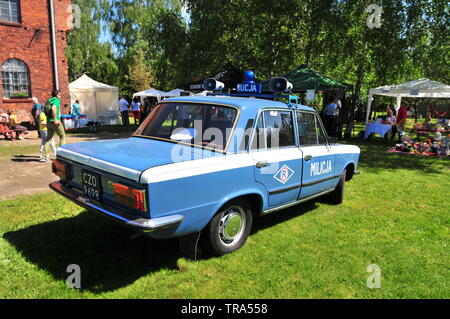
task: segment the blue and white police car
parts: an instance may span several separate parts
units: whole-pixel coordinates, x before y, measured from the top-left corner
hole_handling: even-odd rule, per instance
[[[53,172],[61,178],[50,185],[51,189],[89,210],[100,214],[157,239],[184,238],[193,252],[200,241],[212,255],[222,255],[239,249],[247,240],[255,217],[283,209],[325,195],[336,205],[343,201],[345,183],[356,173],[360,150],[357,146],[336,144],[329,141],[320,117],[314,109],[298,104],[295,96],[244,94],[237,96],[218,94],[171,98],[163,100],[145,120],[132,137],[123,139],[90,141],[65,145],[58,149],[57,157],[52,164]],[[277,77],[271,87],[278,92],[289,90],[289,82]],[[221,85],[214,80],[206,80],[204,86],[213,90]]]

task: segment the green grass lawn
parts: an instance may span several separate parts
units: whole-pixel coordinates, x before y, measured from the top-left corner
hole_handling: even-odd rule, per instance
[[[87,212],[74,204],[51,192],[0,202],[0,298],[450,298],[450,234],[449,230],[450,160],[444,159],[386,153],[387,147],[380,139],[365,143],[353,141],[361,146],[360,174],[346,185],[346,198],[344,204],[335,207],[323,201],[313,201],[258,219],[250,237],[242,249],[220,258],[205,258],[195,261],[183,258],[179,252],[176,240],[154,241],[142,237],[130,240],[128,231],[104,218]],[[66,286],[67,268],[71,263],[81,266],[81,289],[71,289]],[[381,289],[367,288],[367,266],[375,264],[381,268]]]

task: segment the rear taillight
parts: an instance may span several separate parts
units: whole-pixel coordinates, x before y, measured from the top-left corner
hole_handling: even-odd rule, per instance
[[[57,160],[53,160],[52,163],[52,172],[58,176],[62,179],[68,179],[69,177],[69,172],[68,165],[65,163],[61,161]]]
[[[122,204],[136,209],[142,211],[146,211],[145,190],[141,190],[132,188],[118,183],[114,183],[113,186],[116,201]]]

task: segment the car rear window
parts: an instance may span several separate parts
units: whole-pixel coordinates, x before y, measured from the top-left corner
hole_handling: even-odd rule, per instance
[[[232,107],[198,103],[173,102],[159,104],[154,111],[150,114],[134,135],[137,136],[156,138],[178,143],[185,143],[197,146],[211,148],[219,150],[225,150],[237,117],[237,109]]]

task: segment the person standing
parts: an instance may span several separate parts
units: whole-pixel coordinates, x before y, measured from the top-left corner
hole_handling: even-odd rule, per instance
[[[59,146],[65,145],[65,133],[64,128],[61,121],[61,112],[60,103],[61,93],[58,89],[52,92],[52,97],[47,102],[44,108],[44,112],[47,117],[47,136],[44,148],[46,158],[48,158],[49,150],[53,136],[56,133],[59,137]]]
[[[339,116],[340,111],[342,110],[342,103],[338,96],[337,95],[336,91],[333,95],[333,103],[336,104],[337,109],[336,114],[336,116]]]
[[[331,97],[328,99],[328,103],[324,110],[325,123],[327,132],[330,137],[335,137],[336,135],[336,129],[337,113],[338,111],[337,106],[334,102],[334,99],[335,98]]]
[[[122,124],[125,126],[128,126],[129,124],[129,118],[128,114],[129,110],[129,104],[127,100],[123,97],[119,100],[119,108],[121,115],[122,120]]]
[[[148,98],[147,97],[143,99],[145,100],[144,101],[142,106],[141,115],[141,121],[144,121],[146,117],[147,117],[150,112],[150,110],[151,106]]]
[[[336,104],[336,113],[335,126],[335,130],[334,137],[341,136],[341,132],[343,120],[341,114],[342,107],[342,103],[338,96],[338,92],[334,92],[332,96],[333,98],[333,103]]]
[[[407,118],[407,113],[409,105],[407,102],[402,102],[400,107],[397,113],[396,124],[397,122],[397,127],[399,134],[399,142],[404,133],[404,130]]]
[[[133,115],[135,123],[136,124],[140,124],[141,122],[141,104],[138,97],[134,97],[133,101],[131,105],[131,108]]]
[[[42,109],[41,105],[36,97],[32,97],[33,105],[31,112],[32,118],[33,116],[34,124],[35,125],[38,132],[38,137],[41,138],[39,126],[39,116],[42,111]]]
[[[76,130],[79,126],[79,119],[81,115],[80,109],[79,100],[76,100],[75,103],[72,104],[71,112],[72,118],[74,122],[74,127]]]
[[[391,134],[392,132],[391,138],[392,142],[394,140],[395,136],[397,133],[397,128],[396,117],[393,113],[392,109],[388,106],[387,108],[387,112],[386,121],[390,123],[391,125]]]
[[[39,116],[39,129],[41,137],[40,154],[40,162],[48,162],[49,160],[45,152],[45,144],[47,137],[48,130],[47,129],[47,117],[44,112],[41,112]],[[52,137],[50,144],[54,157],[56,157],[56,147],[53,139]]]

